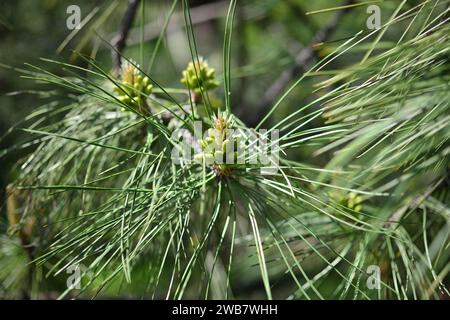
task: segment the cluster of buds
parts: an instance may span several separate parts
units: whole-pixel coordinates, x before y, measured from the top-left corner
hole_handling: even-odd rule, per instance
[[[336,191],[337,192],[331,192],[330,195],[333,200],[343,206],[355,212],[360,212],[362,209],[362,204],[363,200],[361,196],[354,192],[344,193]]]
[[[120,81],[121,83],[121,87],[115,87],[114,89],[119,95],[118,99],[122,102],[134,108],[142,109],[142,107],[146,105],[146,98],[152,91],[153,87],[149,78],[143,75],[133,64],[126,62],[123,67]]]
[[[194,160],[200,162],[204,161],[206,165],[210,165],[214,173],[218,176],[230,176],[233,170],[236,166],[238,162],[238,138],[229,132],[233,125],[232,116],[229,116],[224,112],[213,119],[213,127],[207,130],[207,137],[198,141],[202,151],[201,153],[194,156]]]
[[[211,90],[217,87],[219,84],[215,78],[215,70],[209,67],[207,61],[200,57],[196,61],[190,62],[187,67],[182,73],[181,83],[187,86],[189,90],[198,96],[203,91]]]

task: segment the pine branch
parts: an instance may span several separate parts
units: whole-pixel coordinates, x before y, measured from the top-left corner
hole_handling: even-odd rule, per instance
[[[134,19],[140,0],[129,0],[129,4],[127,9],[122,19],[121,25],[120,29],[118,33],[111,42],[112,47],[116,50],[111,51],[113,65],[116,72],[120,71],[121,65],[121,54],[125,47],[127,38]]]

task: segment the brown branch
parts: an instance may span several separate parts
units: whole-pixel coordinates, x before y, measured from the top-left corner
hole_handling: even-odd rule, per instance
[[[314,49],[316,45],[328,41],[330,37],[335,30],[343,16],[350,11],[351,8],[346,8],[339,11],[332,17],[331,21],[314,35],[308,46],[301,49],[295,58],[295,62],[293,66],[282,73],[272,84],[266,91],[264,95],[256,107],[256,111],[252,116],[252,118],[247,119],[246,124],[250,127],[256,126],[260,120],[265,116],[270,107],[281,94],[285,88],[293,79],[297,75],[304,72],[308,69],[313,61],[316,57],[316,52]],[[345,6],[353,4],[356,0],[347,0],[343,5]]]
[[[140,0],[129,0],[128,7],[122,19],[120,29],[117,35],[112,39],[111,44],[113,48],[111,52],[112,59],[113,65],[116,73],[120,72],[121,66],[121,54],[124,49],[126,45],[126,41],[136,13]]]

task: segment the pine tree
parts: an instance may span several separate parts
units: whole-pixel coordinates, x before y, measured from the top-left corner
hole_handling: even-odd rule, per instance
[[[42,64],[58,64],[69,73],[67,78],[47,71],[45,66],[28,66],[25,76],[54,88],[62,87],[73,92],[71,103],[60,103],[57,98],[35,110],[25,121],[30,139],[23,147],[34,146],[34,150],[18,165],[19,174],[8,188],[9,237],[2,237],[1,262],[0,281],[8,293],[23,290],[36,299],[47,289],[58,293],[58,298],[127,295],[150,298],[248,298],[252,295],[269,299],[440,299],[448,296],[450,205],[450,104],[448,1],[395,2],[393,14],[376,30],[364,30],[345,38],[330,42],[328,33],[340,22],[333,20],[303,52],[302,73],[296,65],[288,81],[274,78],[273,88],[283,84],[281,92],[270,91],[259,106],[265,115],[255,120],[233,103],[232,45],[235,37],[237,1],[230,0],[223,37],[223,74],[219,76],[208,58],[200,56],[188,3],[174,1],[165,21],[181,6],[192,60],[178,76],[179,87],[164,86],[151,72],[167,23],[159,38],[150,63],[129,59],[116,44],[112,49],[120,64],[113,73],[90,56],[77,54],[89,67],[44,59]],[[293,112],[279,120],[275,116],[291,96],[306,81],[313,81],[309,103],[296,106]],[[341,15],[367,3],[349,1],[346,5],[317,11]],[[80,273],[80,286],[67,286],[68,268],[75,266]],[[356,52],[358,59],[335,70],[328,66]],[[276,150],[280,159],[269,157],[265,163],[253,161],[254,155]],[[239,140],[249,131],[260,145],[256,148]],[[398,34],[397,41],[383,41],[383,36],[394,29]],[[301,149],[309,161],[299,161],[291,154]],[[194,129],[199,122],[207,135],[199,137]],[[173,154],[193,156],[175,162]],[[124,19],[134,19],[134,12],[129,10]],[[315,55],[324,56],[309,66]],[[264,175],[266,168],[276,169]],[[229,137],[231,131],[241,134]],[[228,156],[234,163],[225,163]]]

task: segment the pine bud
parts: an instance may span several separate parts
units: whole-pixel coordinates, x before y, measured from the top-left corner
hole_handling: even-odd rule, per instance
[[[215,70],[209,67],[207,61],[200,57],[197,61],[189,63],[186,69],[182,73],[182,77],[181,82],[185,85],[192,91],[196,94],[201,94],[202,90],[203,91],[211,90],[215,88],[219,85],[215,78]]]
[[[114,90],[119,94],[118,99],[122,102],[134,108],[140,108],[144,105],[146,101],[146,97],[152,92],[153,87],[151,83],[150,84],[150,79],[142,74],[137,67],[130,63],[126,62],[123,67],[121,76],[120,80],[121,84],[121,87],[115,87]]]

